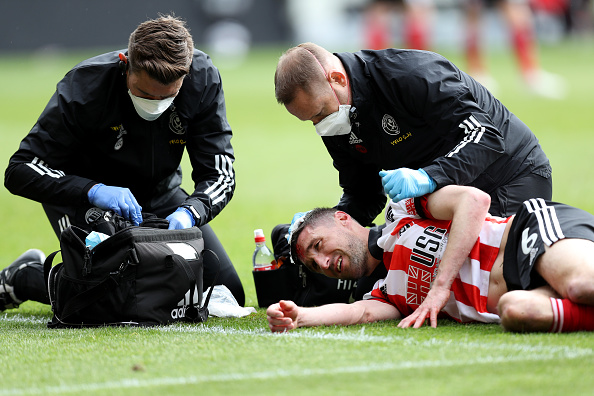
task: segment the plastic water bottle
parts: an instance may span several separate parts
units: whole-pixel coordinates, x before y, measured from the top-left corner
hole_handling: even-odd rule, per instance
[[[272,270],[276,268],[276,261],[272,252],[266,245],[265,240],[266,240],[262,229],[255,229],[254,232],[254,237],[256,245],[255,250],[253,254],[253,271],[261,271]]]

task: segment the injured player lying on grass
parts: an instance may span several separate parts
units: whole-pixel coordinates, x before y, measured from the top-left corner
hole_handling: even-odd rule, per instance
[[[363,300],[350,304],[332,304],[311,308],[298,306],[291,301],[281,301],[268,307],[267,314],[270,329],[274,332],[291,330],[298,327],[339,324],[346,325],[401,319],[399,327],[421,327],[427,319],[432,327],[437,327],[437,318],[447,317],[460,322],[502,323],[504,330],[522,332],[565,332],[594,329],[594,216],[580,209],[538,198],[525,201],[518,213],[508,219],[488,215],[490,197],[478,189],[462,186],[446,186],[432,194],[390,203],[385,212],[386,226],[378,237],[359,224],[345,212],[327,208],[315,208],[293,224],[290,231],[291,257],[297,263],[302,263],[313,271],[340,279],[356,279],[371,274],[380,264],[387,268],[387,277],[379,280]]]

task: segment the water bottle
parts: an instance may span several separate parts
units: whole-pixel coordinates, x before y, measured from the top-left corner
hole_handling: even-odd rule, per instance
[[[276,268],[276,261],[272,252],[266,245],[265,241],[265,237],[262,229],[255,229],[254,232],[254,237],[256,245],[255,250],[253,254],[253,271],[262,271],[271,270]]]

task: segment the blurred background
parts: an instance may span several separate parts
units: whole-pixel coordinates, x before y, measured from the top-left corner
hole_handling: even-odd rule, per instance
[[[241,56],[253,46],[311,41],[338,50],[368,48],[380,44],[402,47],[407,41],[407,21],[420,17],[408,11],[412,8],[426,11],[431,46],[437,48],[460,47],[466,39],[467,4],[477,0],[409,0],[405,1],[375,0],[154,0],[131,0],[127,1],[107,0],[100,2],[69,0],[49,0],[3,1],[0,17],[0,52],[51,51],[125,46],[128,35],[139,23],[160,13],[174,13],[186,20],[198,46],[206,46],[219,53]],[[592,36],[592,0],[524,0],[530,8],[539,40],[549,43],[557,42],[569,36]],[[498,15],[494,0],[482,0],[484,11],[481,23],[482,39],[490,45],[502,45],[506,40],[505,20]],[[373,34],[387,36],[373,38]],[[377,17],[378,9],[383,18]],[[383,29],[389,32],[377,33]]]
[[[14,1],[0,0],[0,140],[0,162],[4,167],[45,106],[60,79],[78,62],[97,54],[126,47],[129,34],[143,21],[170,12],[186,20],[198,48],[208,53],[221,71],[227,102],[228,117],[234,132],[233,144],[236,157],[237,186],[234,198],[212,224],[235,264],[246,289],[247,305],[257,305],[251,272],[254,228],[263,228],[268,238],[275,224],[289,222],[293,214],[317,206],[334,206],[340,197],[337,171],[313,127],[289,115],[275,100],[273,77],[278,58],[286,48],[310,40],[334,52],[390,47],[427,49],[443,54],[495,92],[496,96],[534,131],[553,165],[554,199],[594,211],[594,189],[591,159],[594,155],[594,33],[592,0],[512,0],[498,5],[488,0],[411,0],[407,2],[360,0],[135,0],[120,1],[40,0]],[[39,204],[14,195],[0,187],[0,269],[25,250],[34,246],[48,253],[60,247]],[[186,158],[183,172],[189,176],[190,168]],[[188,176],[183,187],[194,190]],[[532,67],[539,72],[535,74],[525,72]]]

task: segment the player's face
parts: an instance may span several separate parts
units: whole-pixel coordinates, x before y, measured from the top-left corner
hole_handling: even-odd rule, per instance
[[[368,254],[367,240],[363,241],[348,229],[333,224],[331,225],[319,225],[315,227],[307,226],[301,233],[297,242],[297,254],[302,262],[311,270],[333,278],[348,279],[358,279],[367,274],[368,266],[367,258]]]
[[[162,100],[176,96],[181,88],[184,79],[183,77],[172,83],[165,85],[152,78],[143,69],[137,73],[127,73],[127,83],[131,93],[136,96],[141,98],[153,100]]]

